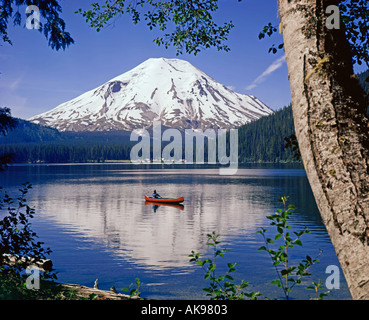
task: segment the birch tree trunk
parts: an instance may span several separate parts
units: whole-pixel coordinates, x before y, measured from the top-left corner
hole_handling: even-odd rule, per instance
[[[368,120],[365,115],[366,105],[362,92],[354,75],[350,49],[343,28],[330,30],[326,26],[326,20],[328,16],[325,12],[328,5],[338,5],[338,1],[318,0],[278,0],[287,63],[291,88],[294,122],[301,155],[312,190],[323,221],[326,227],[342,268],[353,299],[369,299],[369,133]]]

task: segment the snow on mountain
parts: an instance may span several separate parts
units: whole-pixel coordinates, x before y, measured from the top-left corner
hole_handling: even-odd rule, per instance
[[[55,128],[61,131],[92,131],[131,130],[151,126],[154,120],[159,120],[165,126],[182,129],[191,128],[199,128],[204,130],[208,128],[220,128],[224,129],[235,128],[274,112],[254,96],[235,93],[210,77],[186,61],[177,59],[150,58],[133,69],[107,82],[101,86],[85,93],[74,99],[64,103],[49,111],[33,117],[29,121],[38,124]]]

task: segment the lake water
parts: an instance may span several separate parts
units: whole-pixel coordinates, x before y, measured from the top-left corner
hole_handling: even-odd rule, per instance
[[[337,258],[319,214],[304,170],[290,165],[244,165],[234,176],[220,176],[217,168],[201,167],[188,168],[182,165],[166,166],[138,166],[130,164],[69,164],[65,165],[14,165],[0,175],[0,185],[13,197],[22,183],[30,182],[33,186],[27,197],[29,203],[37,212],[31,224],[41,240],[53,251],[49,258],[53,260],[59,282],[76,283],[92,287],[95,280],[99,278],[99,288],[107,289],[114,285],[118,291],[134,282],[137,277],[144,283],[141,289],[142,297],[154,299],[207,299],[202,289],[208,285],[201,267],[189,263],[188,255],[193,250],[207,256],[212,252],[206,245],[207,234],[214,231],[221,234],[222,247],[231,250],[216,262],[220,276],[228,262],[240,264],[233,275],[237,281],[244,280],[250,282],[249,290],[262,292],[267,297],[282,298],[283,294],[278,287],[268,284],[277,277],[267,252],[257,251],[264,243],[261,235],[256,232],[262,227],[274,232],[266,217],[282,206],[277,200],[279,196],[290,195],[290,200],[297,208],[290,221],[295,231],[308,227],[311,233],[302,237],[303,247],[290,252],[292,259],[300,260],[308,254],[313,258],[323,250],[319,263],[311,268],[312,278],[304,286],[321,279],[324,284],[328,276],[325,272],[328,265],[339,265]],[[144,194],[151,194],[154,188],[164,197],[185,197],[183,207],[145,205]],[[351,299],[343,274],[340,270],[340,288],[332,291],[331,299]],[[303,288],[294,287],[291,298],[308,300],[312,293]]]

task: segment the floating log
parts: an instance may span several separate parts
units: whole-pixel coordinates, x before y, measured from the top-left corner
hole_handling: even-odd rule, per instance
[[[139,299],[139,297],[131,297],[128,295],[115,292],[114,293],[111,289],[110,291],[102,290],[94,288],[90,288],[85,286],[73,284],[60,284],[64,289],[71,290],[76,290],[77,294],[76,292],[77,297],[87,299],[94,297],[98,300],[124,300]]]
[[[76,284],[72,284],[56,283],[66,290],[75,290],[77,298],[90,299],[94,297],[98,300],[123,300],[140,299],[140,297],[131,297],[125,294],[117,293],[115,287],[111,287],[110,291],[102,290],[98,289],[98,279],[96,279],[94,284],[94,288],[92,288]],[[33,266],[38,268],[42,271],[52,271],[53,262],[49,259],[44,259],[38,260],[31,258],[23,257],[16,255],[3,254],[2,259],[2,263],[8,264],[25,263],[29,266]]]

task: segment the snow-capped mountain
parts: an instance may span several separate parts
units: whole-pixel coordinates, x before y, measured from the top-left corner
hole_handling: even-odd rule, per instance
[[[204,130],[208,128],[220,128],[225,129],[234,128],[274,112],[255,97],[236,93],[213,79],[186,61],[177,59],[151,58],[129,71],[107,82],[101,86],[85,93],[74,99],[64,103],[49,111],[33,117],[28,121],[58,129],[60,131],[95,131],[128,130],[151,127],[153,120],[158,120],[165,126],[182,129],[189,128],[199,128]]]

